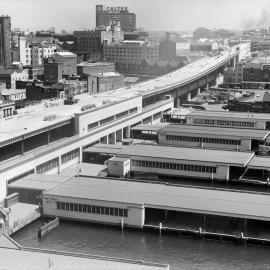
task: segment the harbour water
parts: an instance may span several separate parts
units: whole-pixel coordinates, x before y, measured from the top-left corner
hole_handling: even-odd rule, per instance
[[[232,269],[236,270],[253,269],[270,269],[270,248],[250,246],[245,247],[240,245],[203,240],[197,240],[166,235],[161,235],[145,232],[125,230],[122,232],[119,228],[107,227],[77,223],[65,223],[61,222],[57,228],[41,240],[38,240],[37,233],[39,222],[35,222],[22,230],[16,233],[13,237],[19,244],[30,247],[68,251],[98,255],[142,260],[170,264],[172,270],[180,269],[183,270],[197,270],[201,269],[214,270]]]

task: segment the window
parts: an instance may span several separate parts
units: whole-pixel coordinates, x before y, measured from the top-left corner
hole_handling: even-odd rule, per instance
[[[116,208],[100,206],[91,205],[81,204],[71,203],[61,202],[57,202],[56,205],[57,210],[62,210],[69,211],[80,212],[89,214],[93,214],[108,215],[113,216],[128,217],[128,209]]]
[[[143,167],[153,168],[164,169],[175,170],[190,171],[197,172],[216,173],[216,167],[190,164],[168,163],[170,162],[155,162],[139,160],[132,160],[131,163],[132,166]]]

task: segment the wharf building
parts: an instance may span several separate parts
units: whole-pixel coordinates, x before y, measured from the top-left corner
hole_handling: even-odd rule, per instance
[[[261,146],[269,145],[269,130],[257,129],[250,129],[232,128],[220,126],[204,126],[181,124],[183,125],[176,124],[161,123],[153,125],[141,124],[131,128],[131,137],[134,139],[154,141],[162,145],[175,145],[175,146],[212,149],[247,151],[253,151],[257,152]]]
[[[73,177],[54,187],[45,191],[42,196],[44,216],[57,217],[62,219],[82,221],[95,223],[108,224],[125,227],[133,227],[146,230],[148,228],[159,230],[173,231],[181,235],[181,232],[188,232],[192,235],[197,233],[201,237],[208,235],[215,239],[221,239],[225,236],[242,240],[252,237],[260,237],[265,239],[269,233],[268,225],[270,220],[269,210],[270,200],[268,195],[256,193],[180,186],[142,181],[130,181],[117,179],[94,177]],[[254,232],[254,225],[260,229]]]
[[[132,32],[136,30],[136,14],[134,13],[130,13],[127,7],[106,7],[102,5],[96,5],[96,27],[103,26],[109,26],[111,21],[112,23],[113,21],[120,22],[122,30],[124,31],[128,31]]]
[[[142,93],[131,91],[128,89],[122,88],[120,89],[93,95],[86,93],[77,96],[78,102],[72,105],[65,105],[56,100],[51,101],[34,106],[31,114],[27,113],[30,108],[24,108],[14,117],[8,121],[2,122],[5,126],[5,131],[1,133],[1,166],[0,164],[1,193],[0,198],[5,198],[5,188],[7,181],[10,183],[27,175],[32,173],[51,174],[57,173],[79,162],[82,162],[83,150],[86,147],[97,142],[114,144],[130,137],[130,128],[144,120],[149,120],[154,123],[160,121],[162,113],[172,109],[174,104],[173,99],[169,97],[144,106]]]
[[[11,18],[8,16],[1,16],[0,19],[0,66],[7,68],[11,65],[12,61],[11,56]]]
[[[208,126],[230,127],[234,128],[249,129],[269,129],[270,127],[269,114],[263,113],[236,112],[222,111],[191,111],[186,117],[186,123],[191,125]]]
[[[176,177],[184,177],[206,179],[215,179],[224,181],[228,181],[232,179],[238,179],[243,173],[248,163],[254,157],[254,152],[246,152],[199,148],[179,147],[165,145],[145,144],[133,144],[122,149],[110,149],[105,148],[105,152],[104,154],[102,144],[98,147],[93,146],[93,148],[89,147],[86,151],[93,153],[98,153],[99,150],[101,154],[114,155],[116,152],[116,158],[125,158],[130,161],[130,172],[134,175],[164,175]],[[114,157],[108,161],[109,162],[114,162]]]
[[[178,146],[195,147],[207,148],[220,149],[235,150],[248,151],[254,151],[258,150],[260,144],[268,144],[270,139],[270,131],[268,130],[245,129],[237,128],[220,127],[210,126],[184,125],[169,125],[159,130],[158,135],[158,140],[159,144],[174,145]]]

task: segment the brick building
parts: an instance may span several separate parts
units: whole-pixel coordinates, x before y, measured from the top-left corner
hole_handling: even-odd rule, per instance
[[[58,52],[44,62],[44,82],[50,84],[59,82],[63,77],[68,78],[72,76],[77,74],[77,58],[76,54],[68,52]]]

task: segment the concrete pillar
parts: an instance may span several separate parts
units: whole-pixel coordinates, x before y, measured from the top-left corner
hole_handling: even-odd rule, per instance
[[[116,142],[122,142],[123,138],[123,130],[121,129],[119,130],[117,130],[116,133]]]
[[[200,86],[197,90],[197,95],[200,95],[201,91]]]
[[[209,91],[209,83],[206,83],[206,90]]]
[[[101,138],[100,139],[100,143],[103,144],[108,144],[108,135],[105,136]]]
[[[24,137],[21,144],[21,154],[24,155]]]
[[[110,133],[108,136],[108,144],[115,144],[116,142],[116,132],[112,132],[114,133]]]
[[[178,97],[176,101],[176,108],[180,107],[181,103],[180,97]]]
[[[190,101],[191,99],[191,92],[188,92],[187,95],[187,101]]]
[[[61,171],[61,156],[59,156],[58,159],[58,175]]]
[[[48,131],[47,136],[47,143],[49,146],[50,142],[50,131]]]
[[[130,137],[130,126],[125,127],[123,130],[123,134],[124,132],[123,136],[125,139],[129,139]]]
[[[238,57],[234,56],[233,61],[233,68],[235,68],[237,63],[237,58]]]
[[[77,162],[82,163],[83,161],[83,147],[81,147],[83,146],[79,147],[79,161]]]

